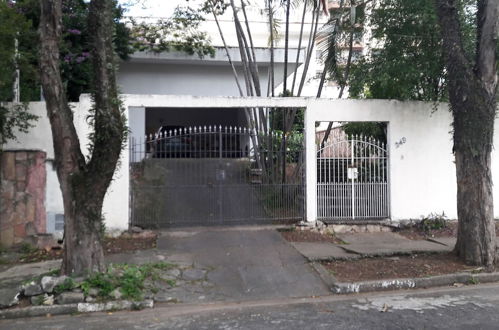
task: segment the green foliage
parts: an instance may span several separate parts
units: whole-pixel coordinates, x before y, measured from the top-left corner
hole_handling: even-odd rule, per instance
[[[77,287],[77,285],[75,281],[71,278],[69,276],[63,283],[58,285],[54,288],[54,292],[58,294],[67,291],[69,291]]]
[[[350,122],[343,125],[342,127],[345,133],[349,136],[358,135],[362,135],[375,138],[375,139],[384,143],[387,141],[386,137],[387,127],[386,123],[382,122]]]
[[[80,286],[85,295],[88,296],[91,288],[98,289],[98,295],[103,299],[109,299],[111,294],[115,289],[119,288],[125,299],[141,300],[145,286],[145,280],[149,278],[154,279],[159,278],[158,273],[161,270],[167,270],[176,266],[166,262],[159,262],[157,263],[149,263],[142,265],[137,265],[119,264],[111,265],[106,272],[92,274],[80,284]],[[175,286],[175,281],[166,281],[171,286]]]
[[[442,214],[435,213],[431,213],[427,216],[423,217],[419,223],[418,222],[418,226],[423,232],[428,233],[432,231],[433,230],[437,230],[442,229],[447,227],[447,220],[448,220],[444,212],[442,212]]]
[[[63,2],[63,39],[60,45],[61,71],[63,81],[66,87],[67,95],[69,101],[78,101],[80,94],[91,92],[92,88],[91,37],[89,33],[88,25],[89,3],[83,0],[68,0]],[[114,48],[119,58],[126,60],[133,50],[130,46],[130,36],[129,31],[121,20],[123,19],[124,9],[114,0]]]
[[[17,140],[15,134],[16,130],[22,133],[28,133],[29,128],[33,127],[33,123],[38,119],[38,116],[31,114],[28,110],[27,103],[17,104],[13,104],[9,106],[5,106],[0,103],[0,151],[2,150],[1,146],[9,140]]]
[[[318,48],[321,53],[322,60],[329,73],[329,79],[335,81],[338,85],[343,87],[349,84],[351,68],[348,64],[350,59],[350,63],[355,62],[358,57],[359,53],[355,48],[362,39],[364,32],[364,26],[366,19],[366,2],[360,2],[353,8],[349,5],[349,1],[344,0],[342,6],[330,9],[330,15],[328,21],[321,29],[318,34]],[[352,40],[352,51],[351,56],[349,49]]]
[[[0,2],[0,101],[12,101],[14,96],[13,93],[13,85],[15,78],[15,74],[16,66],[22,73],[20,76],[20,89],[25,92],[21,94],[21,101],[29,101],[38,99],[40,93],[39,89],[33,90],[34,82],[38,81],[38,68],[36,67],[37,55],[37,26],[37,22],[33,22],[27,15],[33,11],[30,7],[36,7],[37,1],[31,0],[18,1],[14,4],[10,1],[4,2]],[[17,57],[16,55],[15,39],[18,40]],[[23,6],[20,4],[29,2],[29,6]]]
[[[46,276],[54,276],[58,275],[60,271],[58,270],[60,269],[53,269],[48,272],[41,275],[40,276],[40,280],[41,278],[41,277]]]
[[[293,109],[280,108],[271,110],[270,118],[270,123],[273,130],[284,131],[284,117],[288,117]],[[290,131],[295,132],[303,132],[304,128],[304,120],[305,108],[297,108],[295,115],[294,120],[290,129]],[[293,96],[290,93],[283,96],[285,97]],[[283,93],[278,96],[282,97]]]
[[[380,98],[391,99],[410,99],[430,101],[441,100],[445,98],[445,76],[441,37],[433,0],[414,1],[410,0],[381,0],[373,10],[370,20],[372,29],[371,52],[353,67],[349,92],[352,97]]]
[[[123,293],[124,297],[135,299],[140,299],[142,291],[144,288],[144,281],[147,275],[150,275],[143,269],[139,268],[139,266],[125,266],[120,281],[121,292]]]
[[[286,133],[286,155],[288,163],[296,163],[300,154],[303,150],[304,134],[301,132],[293,130],[293,131]],[[271,131],[275,134],[270,138],[267,134],[262,135],[260,148],[263,150],[273,150],[273,157],[278,157],[278,154],[285,152],[282,150],[283,144],[283,139],[284,135],[283,131],[275,129],[276,130]]]
[[[12,91],[14,63],[14,41],[17,37],[19,44],[18,64],[21,72],[21,101],[35,101],[40,100],[41,91],[38,70],[38,63],[39,41],[37,31],[40,18],[40,8],[37,0],[18,0],[0,4],[0,49],[2,49],[0,56],[0,76],[4,77],[8,74],[8,79],[0,79],[4,84],[0,83],[0,101],[10,101],[12,97]],[[80,93],[89,92],[91,87],[90,38],[87,27],[88,8],[89,4],[83,0],[67,0],[62,3],[63,20],[62,18],[63,32],[62,41],[60,45],[61,71],[63,82],[66,88],[67,96],[69,101],[78,101]],[[129,31],[121,21],[123,10],[115,1],[115,51],[122,59],[126,59],[133,50],[129,45]]]
[[[129,55],[136,50],[158,52],[176,50],[185,52],[189,54],[197,54],[201,57],[207,55],[213,56],[215,52],[206,33],[199,32],[198,28],[203,19],[196,11],[189,8],[177,8],[171,18],[164,20],[160,20],[157,24],[139,23],[132,20],[126,24],[123,16],[125,9],[114,0],[114,47],[117,55],[123,60],[128,59]],[[17,35],[19,42],[19,61],[21,72],[21,87],[22,99],[26,101],[35,101],[40,99],[40,84],[38,74],[38,47],[39,43],[37,33],[40,15],[39,4],[37,0],[19,0],[14,2],[9,0],[8,4],[0,1],[0,78],[6,78],[0,80],[0,100],[8,101],[12,99],[14,40]],[[88,31],[88,24],[89,2],[84,0],[65,0],[62,4],[62,14],[63,34],[60,46],[61,72],[69,101],[78,101],[80,93],[89,93],[91,89],[92,68],[91,57],[91,37]]]
[[[215,49],[211,46],[209,38],[207,34],[198,30],[200,23],[205,19],[195,10],[188,7],[177,7],[171,17],[167,19],[162,19],[153,24],[131,20],[131,28],[132,46],[135,50],[142,51],[148,51],[157,53],[174,50],[184,52],[191,55],[196,54],[200,57],[208,55],[215,56]]]
[[[40,84],[38,74],[38,47],[39,43],[37,32],[40,16],[39,4],[37,0],[19,0],[15,1],[0,2],[0,101],[10,101],[12,97],[12,89],[14,69],[14,39],[19,39],[19,55],[18,62],[21,72],[21,99],[25,101],[35,101],[40,99]],[[128,59],[129,55],[136,50],[158,52],[176,50],[201,56],[208,55],[213,56],[215,51],[210,44],[207,34],[199,31],[199,25],[204,19],[195,10],[188,8],[177,8],[171,18],[160,21],[156,24],[138,23],[133,20],[125,24],[124,16],[125,10],[118,2],[114,0],[114,45],[116,53],[122,60]],[[80,93],[89,93],[91,89],[91,37],[88,31],[88,24],[89,2],[84,0],[65,0],[62,4],[62,14],[63,34],[60,46],[61,72],[69,101],[78,101]]]
[[[1,101],[12,101],[14,97],[13,92],[13,86],[15,79],[15,73],[16,67],[24,73],[20,76],[20,86],[21,90],[27,89],[26,93],[21,94],[21,101],[29,101],[35,93],[30,87],[33,81],[37,79],[38,69],[32,65],[37,57],[33,50],[36,38],[36,32],[33,28],[32,22],[29,20],[9,2],[0,2],[0,146],[10,139],[15,139],[15,130],[25,133],[32,126],[32,122],[38,118],[28,112],[26,104],[16,104],[11,107],[4,106]],[[17,57],[16,55],[15,39],[18,39]]]
[[[28,243],[22,243],[20,246],[19,251],[24,254],[29,254],[34,252],[38,250],[37,248]]]
[[[171,287],[177,286],[176,285],[176,281],[172,279],[167,279],[165,280],[166,284],[167,284]]]
[[[38,295],[40,296],[35,296],[34,298],[33,305],[38,306],[38,305],[42,305],[45,300],[45,295]]]
[[[104,297],[109,297],[110,293],[117,287],[116,279],[114,275],[108,272],[104,273],[95,273],[88,277],[81,285],[81,287],[85,295],[88,295],[90,288],[94,288],[99,290],[99,296]]]

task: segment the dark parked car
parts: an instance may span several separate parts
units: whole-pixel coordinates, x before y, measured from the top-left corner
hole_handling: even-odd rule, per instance
[[[156,133],[156,137],[152,142],[153,158],[189,158],[193,157],[194,151],[191,138],[188,134],[181,134],[179,131],[185,128],[181,126],[161,126]],[[176,134],[172,134],[169,132],[175,132],[176,129]]]

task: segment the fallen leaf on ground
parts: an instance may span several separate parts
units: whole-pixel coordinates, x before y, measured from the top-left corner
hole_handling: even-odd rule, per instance
[[[389,310],[389,306],[385,303],[382,308],[381,311],[382,312],[387,312]]]

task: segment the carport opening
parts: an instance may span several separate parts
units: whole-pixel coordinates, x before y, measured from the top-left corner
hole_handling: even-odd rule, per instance
[[[209,126],[236,127],[248,127],[244,112],[244,109],[208,108],[146,108],[145,115],[145,130],[147,135],[159,133],[161,127],[172,128],[188,128]]]
[[[240,158],[248,155],[251,143],[249,135],[244,133],[249,126],[244,109],[236,108],[227,109],[221,108],[147,108],[145,112],[145,131],[147,136],[145,145],[146,157],[151,158]]]
[[[143,120],[146,134],[145,140],[134,141],[130,144],[131,212],[132,225],[144,227],[157,227],[211,224],[224,225],[241,223],[252,224],[267,222],[296,222],[304,219],[304,170],[303,109],[295,108],[168,108],[145,108]],[[283,127],[290,128],[285,134]]]

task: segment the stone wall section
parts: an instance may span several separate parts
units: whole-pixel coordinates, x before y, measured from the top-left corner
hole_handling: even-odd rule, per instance
[[[46,233],[46,214],[45,205],[46,183],[46,153],[42,151],[30,150],[3,151],[0,155],[1,177],[0,194],[0,242],[2,246],[7,247],[17,244],[22,243],[26,237],[38,234]]]

